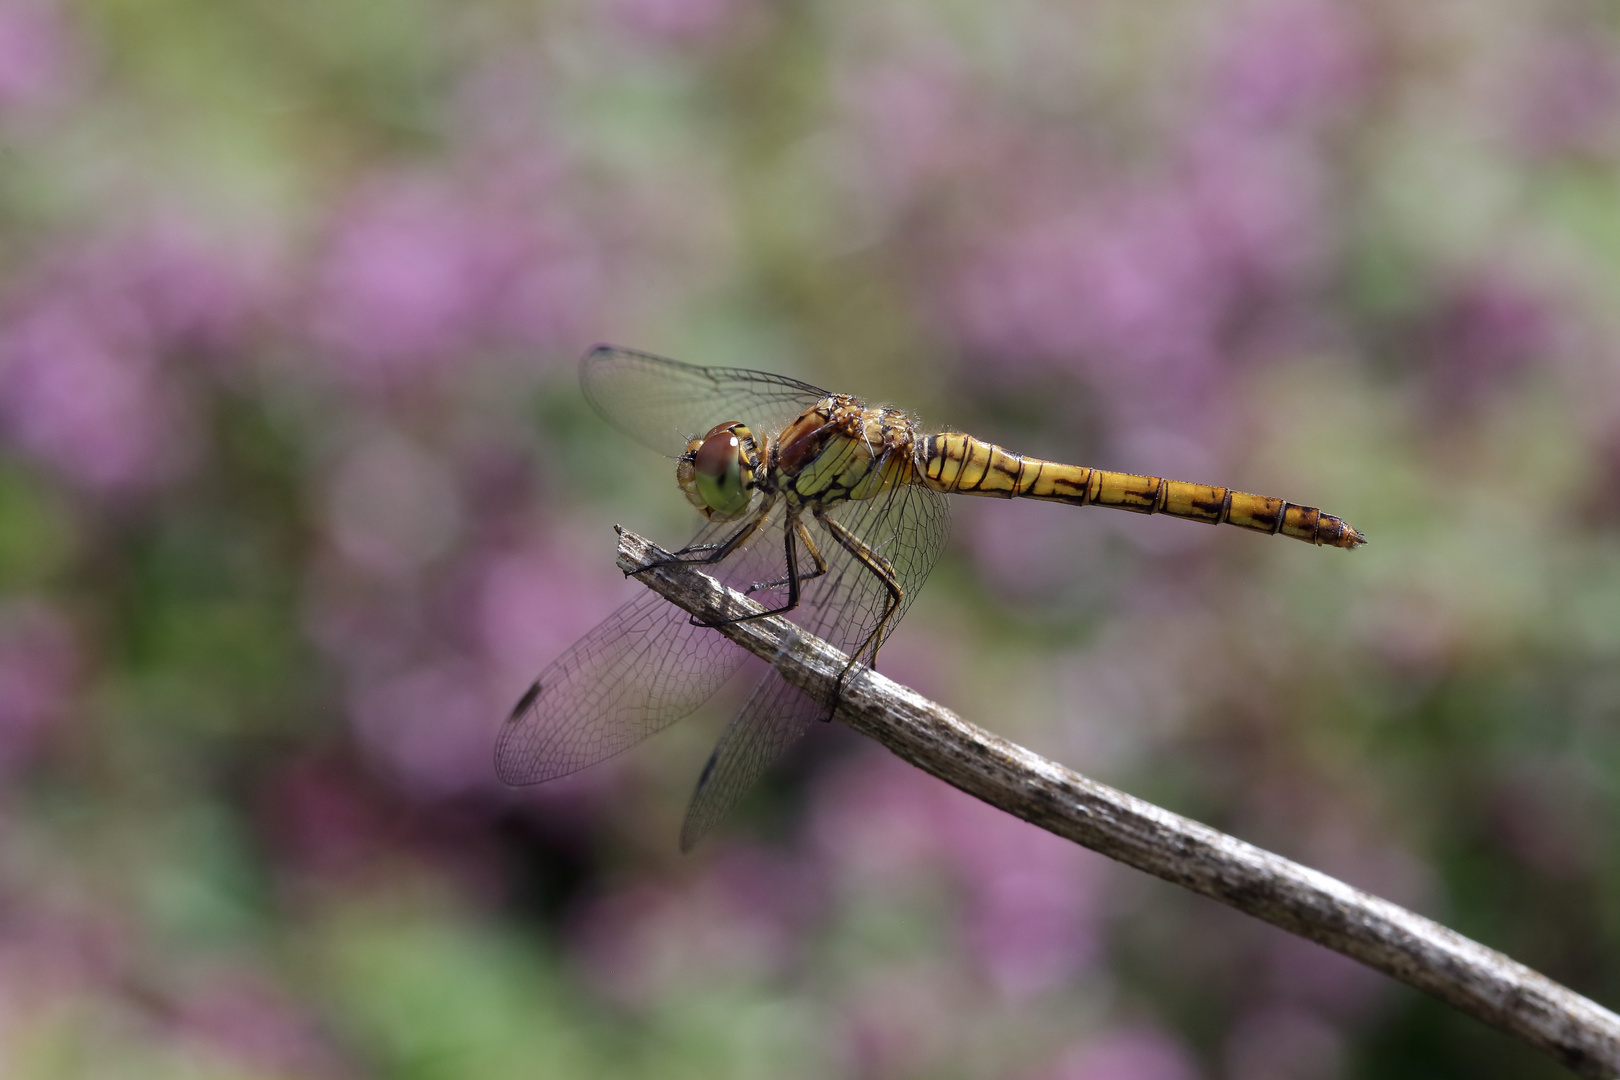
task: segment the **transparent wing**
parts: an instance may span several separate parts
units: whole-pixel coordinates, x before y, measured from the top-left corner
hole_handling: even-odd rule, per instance
[[[688,850],[724,816],[777,758],[796,742],[814,722],[829,715],[831,703],[814,701],[771,670],[760,681],[726,729],[699,778],[681,830],[681,849]],[[903,591],[901,606],[885,628],[883,638],[893,630],[937,560],[949,531],[948,507],[942,494],[917,485],[900,486],[874,500],[844,503],[830,515],[890,562]],[[805,584],[800,606],[785,617],[849,653],[866,642],[888,605],[889,592],[880,579],[812,519],[808,525],[828,564],[828,573]],[[872,660],[882,639],[869,644],[861,659]],[[769,606],[771,598],[760,591],[754,597]]]
[[[623,433],[666,456],[679,457],[691,436],[702,435],[721,422],[740,421],[750,426],[757,435],[775,434],[828,393],[822,389],[778,375],[743,369],[695,366],[632,350],[600,345],[586,354],[581,363],[581,382],[584,394],[599,414]]]
[[[680,829],[680,851],[689,852],[735,805],[767,769],[809,730],[818,720],[828,715],[828,707],[804,694],[771,669],[755,684],[747,701],[728,724],[702,772]]]
[[[949,532],[948,502],[943,494],[916,484],[907,484],[869,501],[843,503],[829,515],[889,562],[903,593],[899,608],[886,626],[882,639],[875,640],[858,659],[871,664],[877,650],[907,610],[941,554]],[[829,564],[829,575],[812,583],[812,603],[801,625],[850,653],[867,638],[887,607],[889,594],[879,578],[823,531],[817,540]]]
[[[498,736],[494,765],[501,780],[514,785],[537,783],[567,775],[626,750],[702,705],[737,669],[748,654],[711,629],[692,625],[686,613],[649,589],[612,614],[545,668],[521,699]],[[761,580],[781,564],[779,549],[772,564],[768,540],[735,553],[723,567],[725,580]],[[693,545],[717,542],[739,526],[734,522],[707,524],[692,541]]]

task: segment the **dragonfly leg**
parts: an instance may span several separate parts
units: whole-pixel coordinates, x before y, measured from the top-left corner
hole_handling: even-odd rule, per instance
[[[720,543],[694,545],[672,553],[670,558],[654,561],[634,572],[637,573],[662,566],[678,564],[707,565],[723,561],[751,538],[766,522],[774,501],[766,502],[751,519],[743,524],[737,531]],[[697,557],[687,557],[699,552],[704,553]]]
[[[788,576],[785,580],[771,584],[757,584],[749,588],[750,593],[756,589],[787,584],[789,592],[786,602],[781,606],[758,612],[712,622],[699,622],[694,619],[692,624],[713,627],[732,624],[772,615],[781,614],[798,607],[801,582],[826,574],[828,567],[823,557],[809,537],[801,521],[795,517],[788,527],[784,529],[784,545]],[[815,570],[808,574],[801,574],[798,569],[795,542],[796,535],[804,540],[816,566]]]
[[[904,593],[892,564],[884,557],[843,526],[829,517],[824,510],[817,508],[814,512],[818,521],[833,537],[843,547],[880,580],[888,592],[888,603],[882,615],[862,643],[851,655],[850,660],[838,677],[835,690],[835,699],[841,693],[844,682],[849,673],[869,650],[871,654],[868,663],[875,668],[875,659],[887,628],[904,602]]]
[[[793,526],[816,566],[812,572],[799,575],[800,584],[822,576],[828,571],[828,565],[816,546],[806,527],[800,519],[795,519]],[[790,585],[790,578],[784,577],[773,581],[754,583],[745,590],[745,594],[750,595],[756,591]]]

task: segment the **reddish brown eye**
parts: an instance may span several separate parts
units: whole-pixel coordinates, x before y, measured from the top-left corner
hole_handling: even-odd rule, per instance
[[[726,515],[739,514],[747,506],[749,495],[743,476],[745,463],[739,430],[747,431],[740,424],[728,423],[717,426],[706,435],[693,457],[693,479],[697,492],[711,511]]]
[[[694,467],[697,475],[719,482],[738,461],[740,454],[739,440],[729,427],[722,427],[707,434],[694,456]]]

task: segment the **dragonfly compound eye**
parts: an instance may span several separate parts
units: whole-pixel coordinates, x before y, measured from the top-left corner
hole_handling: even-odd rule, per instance
[[[693,456],[693,484],[704,504],[712,513],[724,518],[740,515],[748,506],[753,474],[743,443],[749,436],[747,428],[739,423],[727,423],[716,426],[705,436]]]

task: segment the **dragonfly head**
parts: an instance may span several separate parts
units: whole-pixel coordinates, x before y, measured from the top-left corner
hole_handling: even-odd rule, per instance
[[[761,469],[757,444],[750,430],[741,422],[726,422],[716,426],[700,438],[691,439],[677,466],[677,479],[688,500],[710,519],[724,521],[741,517],[748,508]]]

